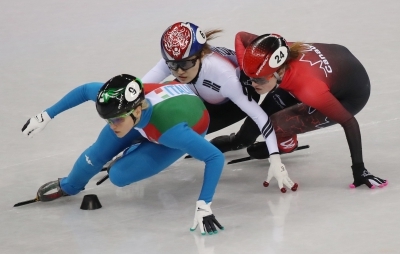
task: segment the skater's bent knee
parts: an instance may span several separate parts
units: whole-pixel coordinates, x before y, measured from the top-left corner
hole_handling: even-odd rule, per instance
[[[124,187],[125,186],[129,184],[127,183],[125,178],[120,175],[113,173],[112,172],[114,171],[110,170],[109,174],[109,178],[112,183],[116,186],[120,187]]]

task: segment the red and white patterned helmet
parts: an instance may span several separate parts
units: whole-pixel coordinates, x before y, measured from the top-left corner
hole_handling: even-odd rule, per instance
[[[206,36],[199,27],[189,22],[177,22],[165,30],[161,38],[161,49],[162,57],[167,61],[178,61],[190,57],[199,53],[203,48],[207,40]]]

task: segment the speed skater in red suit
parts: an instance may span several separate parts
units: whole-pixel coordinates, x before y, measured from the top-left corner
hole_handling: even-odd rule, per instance
[[[266,34],[259,36],[245,32],[238,32],[235,38],[235,49],[238,62],[243,73],[250,77],[251,85],[259,95],[268,93],[260,105],[271,118],[278,141],[278,147],[281,153],[288,153],[293,151],[298,147],[297,134],[304,133],[330,126],[337,123],[343,127],[349,147],[352,162],[353,182],[349,187],[354,188],[364,184],[371,188],[387,186],[388,182],[371,174],[364,166],[360,128],[355,116],[366,104],[370,95],[370,83],[368,75],[365,69],[358,59],[344,46],[335,44],[315,43],[288,42],[281,36],[277,34]],[[260,133],[252,119],[247,118],[237,133],[214,138],[211,142],[217,147],[222,146],[226,152],[227,143],[233,143],[231,151],[236,147],[247,147],[248,151],[256,152],[257,148],[264,151],[263,144],[255,142]]]

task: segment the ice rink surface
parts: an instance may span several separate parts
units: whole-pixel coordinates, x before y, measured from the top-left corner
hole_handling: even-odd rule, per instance
[[[300,1],[296,0],[269,1],[255,0],[237,1],[217,0],[193,1],[173,0],[169,1],[151,0],[120,1],[2,0],[0,4],[0,78],[1,82],[0,189],[0,253],[10,254],[31,253],[152,253],[215,254],[240,253],[295,254],[357,254],[400,253],[400,134],[400,70],[399,66],[400,52],[400,2],[396,0],[379,1],[373,0]],[[338,43],[346,46],[361,60],[368,72],[373,87],[369,103],[357,116],[361,128],[365,166],[370,172],[389,181],[387,188],[371,190],[365,186],[355,189],[347,188],[352,181],[350,154],[342,127],[336,126],[298,136],[301,145],[310,145],[310,149],[282,156],[290,177],[300,185],[297,192],[280,193],[275,180],[268,189],[262,186],[269,165],[267,160],[245,162],[225,167],[212,204],[212,210],[225,229],[216,235],[201,236],[199,231],[190,232],[197,198],[202,184],[203,164],[192,159],[179,161],[155,177],[119,189],[108,181],[97,187],[95,183],[105,174],[96,175],[82,193],[47,203],[39,203],[13,208],[14,203],[34,198],[37,190],[44,183],[67,175],[80,153],[94,142],[105,122],[98,117],[93,103],[89,102],[63,113],[50,122],[44,130],[32,139],[23,136],[20,129],[28,119],[50,106],[76,86],[93,81],[106,81],[117,74],[128,73],[141,77],[160,59],[159,38],[168,25],[178,21],[192,21],[204,30],[222,28],[225,32],[210,44],[233,48],[235,33],[242,30],[258,34],[274,32],[282,35],[289,41]],[[96,194],[104,208],[86,212],[79,208],[85,194]],[[239,123],[206,138],[238,131]],[[244,150],[225,154],[227,161],[246,155]]]

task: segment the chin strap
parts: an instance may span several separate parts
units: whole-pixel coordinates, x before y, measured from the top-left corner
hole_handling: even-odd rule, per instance
[[[199,75],[200,72],[202,67],[202,63],[200,60],[199,68],[197,73],[195,77],[189,82],[187,83],[190,84],[195,85],[196,81],[197,82]]]

